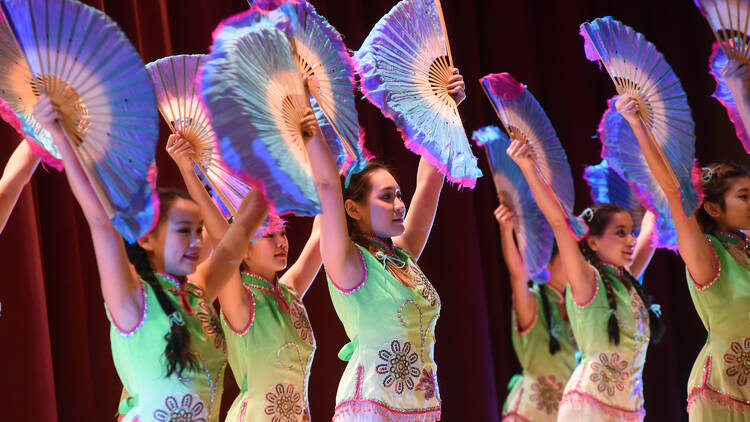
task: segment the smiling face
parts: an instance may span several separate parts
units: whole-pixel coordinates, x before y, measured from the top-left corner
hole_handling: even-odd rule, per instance
[[[633,254],[636,243],[636,238],[633,234],[633,223],[631,215],[625,211],[619,211],[610,215],[602,232],[596,235],[590,235],[585,239],[592,251],[594,251],[600,261],[618,267],[627,267],[631,265],[633,258]]]
[[[289,243],[286,234],[286,228],[266,234],[255,242],[251,242],[245,257],[245,262],[250,270],[263,276],[269,279],[273,279],[277,272],[284,270],[287,266],[288,252]]]
[[[384,238],[402,235],[405,230],[404,222],[406,207],[402,200],[400,188],[391,173],[384,169],[376,169],[369,174],[369,189],[363,201],[358,202],[351,199],[344,201],[347,214],[355,220],[361,232]]]
[[[728,188],[723,197],[723,204],[706,201],[703,206],[707,213],[715,219],[720,229],[725,230],[746,230],[750,229],[750,177],[738,177],[731,180]]]
[[[148,252],[152,268],[157,271],[162,271],[178,277],[184,276],[194,272],[200,260],[203,243],[203,222],[198,205],[193,201],[178,197],[169,204],[166,217],[160,220],[155,229],[137,241]]]

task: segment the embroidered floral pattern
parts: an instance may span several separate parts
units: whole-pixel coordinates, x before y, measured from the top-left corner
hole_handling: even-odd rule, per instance
[[[390,344],[390,351],[386,348],[382,349],[378,352],[378,356],[384,363],[376,365],[376,372],[383,376],[382,383],[387,389],[393,386],[396,393],[402,394],[405,388],[413,390],[415,386],[413,378],[420,377],[420,370],[414,365],[419,359],[418,353],[411,351],[412,347],[410,342],[406,341],[402,344],[397,340],[393,340]]]
[[[422,372],[417,385],[415,389],[418,391],[422,391],[426,400],[429,400],[435,397],[436,387],[436,377],[434,372],[431,367],[429,370],[423,367]]]
[[[313,337],[311,325],[304,309],[302,305],[296,301],[292,303],[290,312],[293,325],[301,339],[309,344],[313,344]]]
[[[293,384],[289,384],[285,387],[283,383],[278,383],[272,391],[266,394],[266,399],[270,404],[266,406],[264,410],[265,414],[272,417],[272,422],[296,422],[298,416],[302,415],[303,411],[301,400],[301,394],[296,391]]]
[[[644,336],[648,334],[649,326],[649,313],[640,297],[637,293],[633,292],[631,296],[631,307],[633,314],[635,322],[635,327],[637,331],[640,335]]]
[[[743,344],[739,342],[735,341],[731,343],[730,348],[731,352],[726,353],[723,357],[723,360],[728,366],[724,373],[731,377],[737,377],[736,383],[742,387],[746,386],[750,375],[750,337],[744,339]]]
[[[165,402],[165,409],[158,409],[154,411],[153,416],[156,421],[163,422],[207,422],[206,408],[202,400],[197,395],[190,393],[186,393],[179,399],[171,395],[166,397]]]
[[[440,300],[437,292],[426,277],[418,267],[411,265],[410,267],[410,271],[412,274],[416,284],[423,298],[425,298],[432,307],[435,307],[440,304]]]
[[[227,352],[226,340],[222,329],[220,321],[215,311],[210,303],[204,299],[199,301],[198,306],[199,310],[196,314],[196,318],[199,322],[203,330],[209,337],[213,338],[215,348],[225,353]]]
[[[625,387],[625,383],[630,377],[629,371],[627,370],[628,362],[620,359],[619,353],[599,353],[599,362],[592,362],[591,367],[594,372],[590,377],[591,381],[598,383],[597,387],[599,392],[606,392],[609,396],[613,396],[616,390],[623,391]]]
[[[562,381],[558,381],[554,375],[545,376],[543,375],[539,375],[536,381],[531,385],[532,394],[530,397],[531,401],[535,402],[537,410],[550,414],[557,412],[559,403],[562,399],[562,393],[563,385]]]

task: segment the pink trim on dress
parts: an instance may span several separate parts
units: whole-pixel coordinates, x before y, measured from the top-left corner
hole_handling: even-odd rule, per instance
[[[525,422],[534,422],[531,420],[526,418],[522,415],[520,413],[513,411],[515,412],[510,412],[503,415],[501,421],[502,422],[518,422],[516,421]]]
[[[687,399],[687,412],[689,413],[693,404],[701,400],[711,402],[731,412],[750,415],[750,404],[744,401],[731,397],[716,390],[708,384],[708,378],[711,368],[711,356],[707,356],[705,365],[702,385],[691,390]]]
[[[578,303],[575,298],[575,294],[574,296],[571,289],[571,297],[573,301],[578,307],[579,309],[583,309],[593,302],[597,295],[599,290],[599,279],[601,278],[601,274],[598,274],[595,268],[590,267],[595,277],[595,289],[592,295],[588,300],[581,304]]]
[[[613,406],[603,402],[591,395],[582,391],[572,390],[565,394],[560,403],[559,408],[562,408],[563,405],[579,406],[585,403],[588,406],[596,408],[603,413],[609,416],[615,417],[622,420],[631,421],[642,421],[645,416],[645,409],[643,408],[636,410],[628,410]]]
[[[517,313],[514,308],[514,310],[512,313],[512,324],[514,329],[518,334],[519,336],[523,336],[531,331],[537,322],[538,318],[538,304],[536,300],[534,302],[534,314],[531,324],[523,330],[519,330],[519,326],[517,322]]]
[[[351,294],[363,287],[366,281],[367,277],[367,270],[364,258],[361,251],[358,247],[356,252],[358,252],[363,274],[362,273],[362,278],[360,282],[356,285],[350,289],[346,289],[341,287],[329,276],[328,278],[333,286],[342,294]]]
[[[109,311],[109,310],[107,305],[105,301],[105,307],[110,320],[113,326],[118,332],[121,335],[125,337],[130,337],[134,335],[143,324],[147,317],[147,312],[148,308],[145,291],[145,287],[142,281],[139,286],[141,291],[141,299],[143,306],[141,316],[137,324],[133,328],[129,330],[125,330],[120,327],[113,317]]]
[[[222,309],[222,315],[226,324],[230,329],[233,332],[238,336],[244,336],[248,331],[252,325],[254,321],[255,314],[255,310],[254,299],[250,288],[243,284],[243,286],[247,291],[250,302],[249,301],[250,311],[250,315],[248,319],[247,325],[241,330],[236,330],[232,325],[226,315]]]
[[[707,238],[705,238],[711,250],[713,258],[715,264],[715,268],[714,277],[705,284],[701,285],[694,281],[694,277],[690,273],[688,268],[689,279],[693,284],[699,291],[703,291],[709,287],[720,277],[721,271],[721,264],[719,260],[712,242]]]

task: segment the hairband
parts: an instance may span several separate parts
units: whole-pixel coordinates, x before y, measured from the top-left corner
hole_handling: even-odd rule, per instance
[[[594,216],[594,212],[591,208],[587,208],[578,216],[583,219],[588,223],[589,223],[593,220]]]
[[[710,167],[702,167],[701,170],[705,172],[701,178],[701,182],[705,183],[709,182],[713,176],[715,172],[719,170],[721,166],[721,164],[719,164],[712,168]]]

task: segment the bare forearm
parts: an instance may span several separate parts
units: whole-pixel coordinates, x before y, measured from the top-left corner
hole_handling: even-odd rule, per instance
[[[528,277],[522,258],[513,238],[513,233],[512,229],[501,229],[501,238],[502,254],[510,275],[511,280],[518,279],[526,281]]]
[[[229,227],[229,223],[224,218],[220,211],[209,195],[193,168],[186,168],[180,167],[180,172],[190,195],[199,206],[203,217],[205,225],[214,245],[218,244],[226,232]]]
[[[16,203],[21,192],[30,179],[39,162],[39,158],[30,149],[27,142],[22,140],[11,156],[0,179],[0,231],[2,231],[12,210]]]
[[[736,87],[729,84],[729,87],[736,105],[738,113],[742,121],[734,124],[742,124],[746,133],[750,133],[750,92],[743,86]]]

